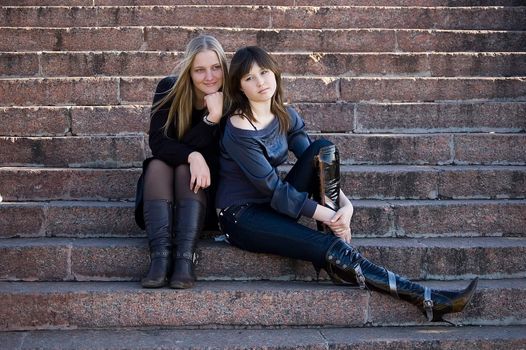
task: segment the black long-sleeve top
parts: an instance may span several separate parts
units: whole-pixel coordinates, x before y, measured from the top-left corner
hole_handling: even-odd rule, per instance
[[[291,107],[287,108],[291,123],[291,127],[286,134],[279,132],[279,122],[276,117],[266,128],[258,130],[248,130],[236,128],[227,117],[224,131],[220,141],[220,171],[218,189],[216,197],[216,207],[222,209],[232,205],[250,203],[269,203],[274,210],[297,219],[301,215],[312,217],[316,208],[316,202],[308,198],[308,193],[298,191],[291,185],[280,178],[277,167],[286,161],[288,157],[288,150],[292,151],[298,159],[311,143],[304,129],[304,122],[295,110]]]
[[[167,120],[171,101],[168,101],[157,110],[151,117],[149,132],[149,145],[151,149],[153,157],[157,158],[174,167],[183,164],[188,164],[188,155],[194,151],[200,152],[204,157],[213,175],[217,172],[219,151],[218,153],[219,126],[215,125],[211,126],[203,122],[203,118],[206,113],[206,109],[201,110],[193,109],[192,116],[191,126],[181,140],[178,140],[176,136],[176,127],[173,123],[168,127],[167,136],[164,133],[163,127]],[[158,83],[153,100],[153,105],[166,96],[177,80],[177,77],[170,76],[164,78]]]

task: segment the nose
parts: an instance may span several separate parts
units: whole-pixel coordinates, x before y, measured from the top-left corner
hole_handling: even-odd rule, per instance
[[[212,70],[208,69],[206,71],[205,80],[212,80],[214,75],[213,74]]]
[[[262,85],[264,81],[262,77],[263,76],[257,75],[256,78],[256,82],[258,86]]]

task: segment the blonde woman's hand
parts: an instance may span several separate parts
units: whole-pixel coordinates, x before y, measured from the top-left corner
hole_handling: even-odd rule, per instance
[[[211,177],[209,168],[203,156],[199,152],[195,151],[188,156],[188,162],[190,166],[190,172],[191,176],[190,183],[190,190],[196,193],[201,189],[204,189],[210,186],[211,182]]]
[[[207,119],[211,122],[215,123],[219,123],[220,120],[223,114],[223,93],[219,91],[218,92],[204,96],[205,105],[209,113]]]

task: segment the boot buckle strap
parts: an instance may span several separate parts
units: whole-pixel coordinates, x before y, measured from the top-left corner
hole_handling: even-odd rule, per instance
[[[161,257],[168,257],[172,254],[169,250],[165,250],[163,251],[155,251],[151,252],[150,257],[151,259]]]
[[[180,253],[182,252],[176,252],[175,257],[176,258],[191,260],[194,264],[197,264],[198,258],[197,253],[195,252],[186,252]]]
[[[355,273],[357,282],[361,290],[366,288],[365,280],[365,277],[360,266],[361,265],[356,265],[354,268]]]
[[[433,308],[434,304],[431,298],[431,289],[427,287],[425,287],[424,293],[424,297],[423,306],[428,320],[430,323],[433,319]]]
[[[394,273],[388,270],[387,272],[388,274],[389,285],[390,293],[393,297],[399,298],[397,291],[396,281],[396,277]]]

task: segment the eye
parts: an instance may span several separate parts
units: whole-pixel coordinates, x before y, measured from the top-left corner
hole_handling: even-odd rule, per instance
[[[221,66],[220,65],[216,65],[211,68],[216,71],[221,70]]]
[[[261,75],[267,74],[269,71],[267,69],[263,69],[261,72]]]
[[[202,68],[198,68],[194,70],[194,72],[199,73],[205,72],[204,71],[204,69]]]
[[[246,76],[244,79],[244,81],[248,81],[252,80],[252,76]]]

